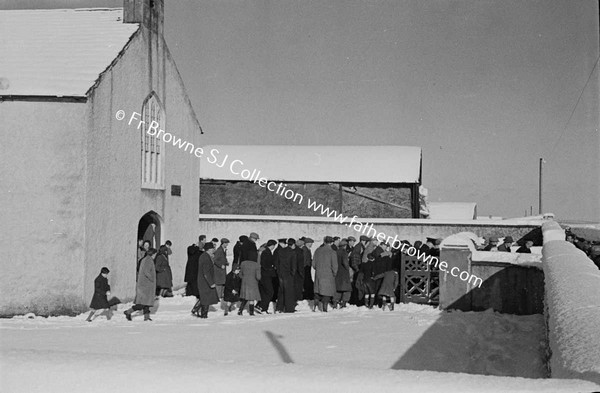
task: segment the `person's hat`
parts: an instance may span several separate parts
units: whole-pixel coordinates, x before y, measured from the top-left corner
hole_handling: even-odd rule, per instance
[[[220,242],[222,243],[220,244],[229,243],[230,243],[230,240],[226,238],[222,238]]]
[[[203,248],[205,252],[206,251],[207,251],[216,247],[214,245],[212,242],[207,242],[204,246]]]
[[[504,243],[513,243],[514,241],[512,237],[510,236],[506,236],[504,239]]]
[[[259,239],[259,235],[257,233],[253,232],[252,231],[249,235],[249,238],[255,238],[253,239],[257,240]]]
[[[242,242],[246,241],[248,238],[249,237],[245,235],[241,235],[240,237],[239,235],[239,241]]]
[[[278,242],[281,243],[287,243],[287,238],[282,238],[278,239]]]
[[[345,238],[344,238],[340,240],[340,245],[347,245],[348,243],[347,239]]]
[[[434,245],[440,245],[442,241],[442,239],[438,238],[439,239],[435,239]]]
[[[314,240],[311,238],[308,237],[304,238],[304,240],[305,244],[314,243]]]
[[[290,245],[295,245],[296,241],[294,240],[296,239],[290,238],[287,240],[287,244]]]
[[[331,236],[325,236],[324,239],[324,243],[333,243],[334,240],[333,239]]]
[[[111,271],[106,267],[102,267],[101,269],[101,273],[103,274],[107,274]]]
[[[267,241],[266,246],[266,247],[270,247],[277,244],[277,242],[273,239],[271,239]]]
[[[354,236],[349,236],[347,239],[348,242],[352,241],[356,242],[356,238],[352,237]]]
[[[492,242],[496,242],[500,241],[498,239],[498,237],[493,236],[489,238],[489,242],[491,243]]]
[[[361,235],[359,239],[361,240],[359,241],[370,241],[370,238],[368,236],[362,235]]]
[[[431,243],[434,244],[435,244],[436,238],[428,237],[427,237],[426,241]]]
[[[214,239],[213,237],[211,241],[214,242],[218,242],[219,241],[218,238],[215,237]]]
[[[342,239],[338,236],[334,236],[333,238],[333,242],[334,241]]]

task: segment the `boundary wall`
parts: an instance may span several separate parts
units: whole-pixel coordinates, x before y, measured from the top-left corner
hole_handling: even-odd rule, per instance
[[[550,354],[549,367],[552,378],[578,378],[600,383],[600,271],[584,253],[565,240],[564,231],[557,222],[549,222],[542,225],[544,241],[543,254],[543,266],[545,278],[545,312]]]

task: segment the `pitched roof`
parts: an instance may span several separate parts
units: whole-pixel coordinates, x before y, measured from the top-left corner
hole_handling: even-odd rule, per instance
[[[84,97],[103,71],[107,68],[129,41],[130,37],[138,30],[138,24],[122,23],[123,9],[97,9],[13,10],[0,12],[0,95],[27,96],[67,96]]]
[[[289,146],[282,145],[215,145],[203,147],[205,158],[200,162],[200,179],[243,181],[239,174],[232,172],[239,172],[243,169],[256,169],[262,172],[260,176],[270,180],[305,182],[390,183],[419,183],[421,172],[421,148],[410,146]],[[209,163],[211,149],[216,149],[217,162],[213,164]],[[243,164],[235,163],[232,171],[230,166],[234,160],[241,160]],[[226,155],[229,155],[226,164],[219,168]]]

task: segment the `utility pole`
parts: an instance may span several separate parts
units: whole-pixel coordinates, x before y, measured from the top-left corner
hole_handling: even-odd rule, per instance
[[[544,162],[543,158],[540,158],[539,163],[539,214],[541,215],[543,214],[542,203],[542,178],[543,162]]]

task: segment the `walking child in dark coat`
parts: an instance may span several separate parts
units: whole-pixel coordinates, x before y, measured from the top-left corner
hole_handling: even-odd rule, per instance
[[[227,304],[224,314],[226,317],[230,311],[232,311],[233,304],[240,301],[241,279],[239,275],[240,271],[240,267],[238,263],[231,272],[227,274],[225,281],[224,294],[224,300]]]
[[[94,293],[90,305],[91,311],[86,320],[87,322],[91,322],[99,310],[107,309],[107,320],[110,320],[112,316],[112,305],[118,304],[118,299],[114,298],[115,300],[111,299],[112,304],[109,303],[108,296],[110,296],[110,286],[107,279],[109,272],[109,268],[103,267],[100,273],[96,278],[94,282]]]

